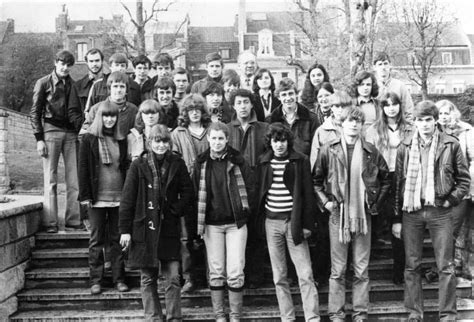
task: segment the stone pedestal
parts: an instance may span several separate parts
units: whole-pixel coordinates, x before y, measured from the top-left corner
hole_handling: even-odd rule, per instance
[[[8,165],[7,159],[8,139],[8,113],[4,111],[0,111],[0,194],[3,194],[10,190],[10,181]]]

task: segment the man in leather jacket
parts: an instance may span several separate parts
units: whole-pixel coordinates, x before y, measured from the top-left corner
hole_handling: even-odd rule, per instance
[[[409,314],[409,321],[423,321],[423,298],[421,280],[421,268],[423,236],[424,230],[428,228],[435,252],[435,256],[439,275],[439,321],[454,321],[456,317],[456,280],[454,271],[453,252],[453,230],[451,214],[452,207],[457,205],[468,192],[470,183],[470,176],[465,158],[457,140],[437,129],[438,110],[433,101],[422,101],[415,106],[413,113],[414,121],[416,128],[412,137],[406,138],[398,147],[395,174],[395,185],[396,193],[393,225],[392,232],[396,237],[404,239],[406,257],[405,276],[405,305]]]

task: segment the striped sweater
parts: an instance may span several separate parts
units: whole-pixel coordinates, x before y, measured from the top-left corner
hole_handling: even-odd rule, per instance
[[[290,217],[293,206],[293,199],[283,180],[283,176],[285,168],[289,161],[286,157],[286,159],[273,158],[270,163],[273,171],[273,178],[271,186],[267,193],[266,198],[265,207],[266,217],[270,219],[277,219],[284,220]]]

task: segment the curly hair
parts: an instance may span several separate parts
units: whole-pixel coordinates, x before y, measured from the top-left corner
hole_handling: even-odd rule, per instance
[[[375,98],[378,96],[379,92],[379,87],[377,81],[377,80],[374,74],[370,72],[362,70],[358,72],[355,76],[353,81],[351,85],[351,96],[355,98],[359,97],[358,88],[365,79],[371,78],[372,82],[372,87],[370,95],[371,97]]]
[[[207,111],[206,106],[206,102],[202,95],[198,94],[187,94],[183,99],[181,106],[181,110],[180,114],[178,118],[178,126],[187,128],[190,123],[189,116],[189,112],[194,109],[201,111],[201,122],[202,126],[206,128],[211,123],[211,119]]]
[[[265,144],[266,148],[270,150],[272,149],[271,144],[271,140],[273,139],[277,141],[285,141],[285,139],[288,143],[288,150],[291,150],[293,146],[294,138],[293,134],[289,128],[282,123],[278,122],[276,122],[269,125],[267,132],[265,135]]]
[[[302,102],[303,105],[312,107],[313,105],[316,101],[316,92],[317,88],[311,83],[310,75],[313,70],[315,69],[319,69],[323,72],[324,78],[323,77],[323,82],[330,82],[329,74],[328,73],[323,65],[316,63],[314,63],[314,64],[310,66],[306,75],[304,86],[302,92],[301,98]]]

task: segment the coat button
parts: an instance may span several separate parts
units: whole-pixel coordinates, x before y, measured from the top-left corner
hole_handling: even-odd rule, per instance
[[[151,189],[152,189],[152,185],[150,184],[148,184],[148,188]]]

